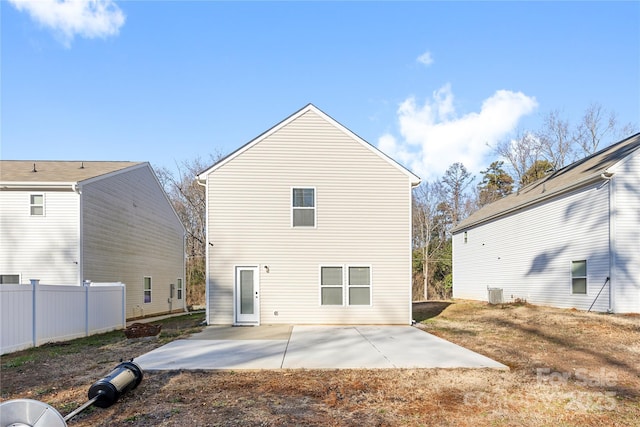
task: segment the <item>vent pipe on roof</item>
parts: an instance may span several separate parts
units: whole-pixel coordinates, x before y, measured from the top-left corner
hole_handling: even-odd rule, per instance
[[[37,164],[33,163],[33,168],[32,172],[35,172],[33,173],[37,172],[36,165]]]
[[[81,162],[81,166],[80,169],[84,169],[84,162]]]

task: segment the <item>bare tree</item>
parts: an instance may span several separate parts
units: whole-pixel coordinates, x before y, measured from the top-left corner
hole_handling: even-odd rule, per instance
[[[195,179],[196,175],[204,170],[222,156],[213,156],[207,161],[198,158],[177,164],[175,172],[164,167],[156,169],[157,174],[177,214],[185,227],[187,233],[186,240],[187,261],[186,266],[187,302],[190,305],[199,305],[204,303],[206,239],[206,201],[205,188],[197,183]]]
[[[612,111],[606,112],[600,103],[592,103],[586,109],[581,122],[576,128],[574,136],[574,140],[587,156],[598,151],[602,139],[606,136],[612,137],[616,134],[617,120],[616,113]]]
[[[554,110],[545,115],[541,130],[536,132],[541,154],[543,158],[552,164],[554,169],[559,169],[575,160],[575,155],[574,140],[571,134],[569,121],[562,118],[558,110]]]
[[[584,155],[587,156],[596,152],[600,149],[603,142],[607,145],[617,139],[620,139],[631,135],[637,131],[637,125],[630,123],[620,125],[617,118],[617,114],[612,110],[606,111],[600,103],[592,103],[585,111],[581,121],[574,131],[573,139],[576,145],[582,149]]]
[[[420,255],[422,267],[423,279],[423,299],[427,301],[430,274],[429,265],[432,261],[432,257],[434,253],[438,252],[443,241],[439,237],[438,222],[436,218],[437,207],[439,202],[438,193],[436,185],[428,182],[424,182],[413,191],[413,247]]]
[[[495,153],[506,161],[513,173],[512,174],[517,182],[521,182],[522,178],[529,169],[542,156],[542,148],[539,139],[533,133],[519,131],[515,138],[511,138],[505,139],[498,143],[494,148]]]
[[[455,227],[470,212],[466,209],[470,206],[467,202],[469,197],[465,191],[474,179],[474,178],[462,163],[456,162],[447,169],[440,181],[442,186],[443,195],[443,199],[450,213],[451,227]]]

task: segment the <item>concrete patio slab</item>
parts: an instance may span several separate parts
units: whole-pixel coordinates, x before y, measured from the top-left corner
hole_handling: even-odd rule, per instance
[[[394,367],[387,357],[375,348],[361,335],[356,327],[297,326],[296,326],[293,330],[283,363],[283,368],[296,369],[340,369],[373,368],[390,368]]]
[[[481,355],[415,328],[406,326],[284,326],[234,327],[210,327],[186,340],[177,340],[134,359],[144,371],[188,369],[196,370],[255,369],[354,369],[417,368],[488,368],[509,370],[507,366]]]
[[[204,330],[189,337],[188,339],[203,340],[288,340],[291,334],[293,325],[261,325],[259,326],[207,326]]]
[[[174,341],[139,357],[134,359],[144,371],[181,370],[200,370],[281,369],[283,358],[287,345],[288,340],[194,340],[188,339]]]
[[[508,369],[506,366],[494,360],[416,328],[408,327],[382,327],[367,326],[358,327],[358,331],[396,367],[407,368],[483,368]]]

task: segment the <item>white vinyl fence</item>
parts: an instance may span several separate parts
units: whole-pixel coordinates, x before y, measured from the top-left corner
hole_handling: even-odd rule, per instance
[[[121,283],[92,283],[88,286],[44,285],[39,284],[23,285],[0,284],[0,314],[1,318],[0,355],[55,341],[63,341],[126,327],[126,294],[125,285]]]

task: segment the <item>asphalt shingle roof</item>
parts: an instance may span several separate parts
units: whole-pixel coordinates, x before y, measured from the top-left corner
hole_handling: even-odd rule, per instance
[[[600,176],[608,171],[608,169],[636,151],[640,149],[640,132],[630,137],[609,146],[585,158],[560,169],[512,194],[485,206],[471,215],[456,226],[452,231],[456,233],[480,224],[500,217],[517,210],[581,186],[598,179],[605,179]]]
[[[28,160],[4,160],[0,162],[0,182],[79,182],[134,166],[142,164],[141,162],[117,161],[54,161]]]

